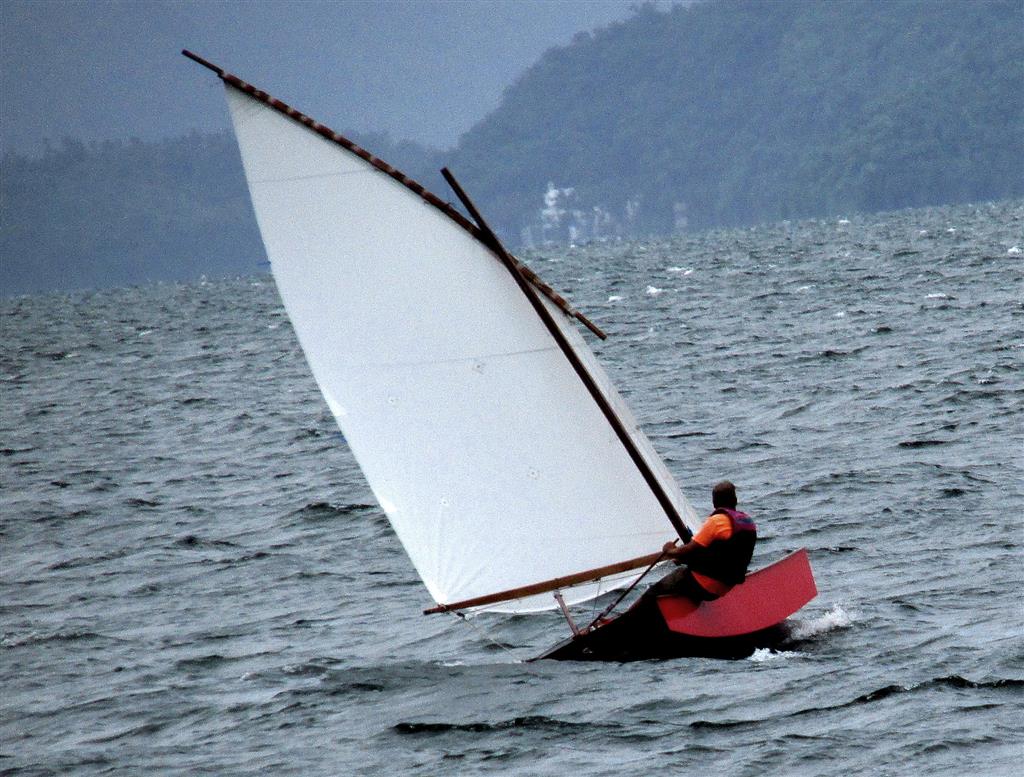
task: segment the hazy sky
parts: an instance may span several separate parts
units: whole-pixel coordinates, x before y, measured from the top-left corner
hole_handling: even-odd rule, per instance
[[[460,134],[498,105],[502,90],[550,47],[568,43],[575,33],[628,17],[637,0],[197,0],[134,1],[0,0],[0,150],[36,153],[44,140],[69,136],[90,140],[136,136],[147,139],[181,134],[191,129],[225,129],[229,123],[218,79],[180,55],[182,47],[191,50],[340,130],[381,130],[443,148],[453,146]]]

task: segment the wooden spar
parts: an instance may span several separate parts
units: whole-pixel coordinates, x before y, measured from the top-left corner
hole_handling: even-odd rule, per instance
[[[613,564],[533,584],[447,604],[440,604],[432,608],[424,610],[424,614],[433,614],[482,606],[509,600],[523,598],[581,584],[612,575],[651,565],[661,559],[663,553],[655,553]]]
[[[218,75],[219,77],[224,78],[225,72],[220,68],[196,54],[184,48],[181,53],[188,58],[209,69]]]
[[[568,623],[573,634],[578,636],[581,633],[579,629],[571,615],[569,610],[560,591],[555,590],[554,596],[562,612]]]
[[[598,337],[603,340],[607,338],[607,334],[581,313],[570,306],[568,302],[543,281],[530,268],[509,253],[509,257],[523,276],[536,288],[543,293],[568,316],[573,317],[579,321]]]
[[[481,242],[485,242],[479,229],[448,203],[443,201],[416,181],[359,146],[352,141],[268,94],[188,50],[182,50],[183,55],[215,73],[225,82],[314,131],[323,137],[344,147],[408,188],[428,203],[444,213]],[[606,339],[607,335],[584,315],[572,307],[567,301],[520,261],[512,258],[520,270],[533,285],[569,317],[576,318],[601,339]]]
[[[559,327],[518,268],[515,261],[506,250],[448,168],[442,168],[442,174],[476,222],[484,238],[484,243],[501,259],[548,329],[550,333],[596,402],[661,506],[672,525],[683,541],[688,542],[693,535],[683,522],[681,516],[616,412]]]

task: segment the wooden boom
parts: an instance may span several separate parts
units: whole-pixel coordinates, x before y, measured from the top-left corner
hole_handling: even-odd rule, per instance
[[[580,584],[630,570],[652,565],[662,557],[663,553],[654,553],[624,561],[520,587],[447,604],[440,604],[432,608],[424,610],[424,614],[432,614],[471,608],[526,597]]]

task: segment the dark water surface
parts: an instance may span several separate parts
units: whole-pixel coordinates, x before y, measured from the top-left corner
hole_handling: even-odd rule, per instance
[[[800,545],[809,548],[821,595],[798,616],[794,642],[738,662],[694,659],[615,665],[521,663],[568,633],[561,616],[420,616],[430,601],[374,501],[315,387],[269,278],[1,300],[0,376],[0,774],[655,774],[804,775],[1015,774],[1024,754],[1024,564],[1024,378],[1024,203],[1014,202],[714,233],[662,242],[597,246],[537,255],[529,263],[613,335],[596,349],[692,501],[705,511],[710,484],[730,476],[763,530],[756,558],[767,562]]]

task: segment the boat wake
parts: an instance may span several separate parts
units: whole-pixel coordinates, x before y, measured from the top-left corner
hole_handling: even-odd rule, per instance
[[[807,640],[832,631],[848,628],[855,622],[856,618],[855,614],[848,613],[841,605],[835,604],[832,609],[816,618],[809,620],[794,619],[791,623],[790,638],[794,640]]]

